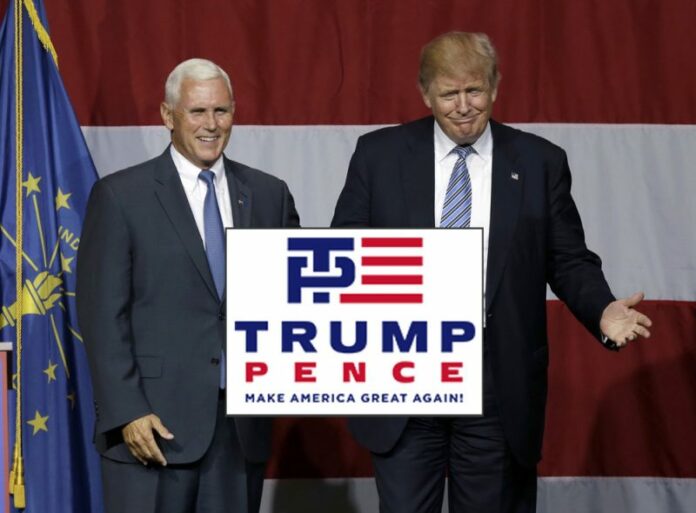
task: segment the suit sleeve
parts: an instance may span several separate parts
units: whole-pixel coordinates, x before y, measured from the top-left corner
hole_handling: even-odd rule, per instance
[[[554,293],[565,302],[576,317],[595,337],[601,340],[599,324],[603,310],[614,298],[602,272],[600,258],[588,249],[585,243],[584,233],[580,217],[571,194],[571,176],[565,152],[559,149],[557,160],[550,165],[547,178],[549,205],[548,227],[547,280]]]
[[[331,227],[363,227],[370,226],[370,191],[369,168],[366,161],[366,151],[363,137],[359,137],[358,141],[350,162],[345,183],[336,205]]]
[[[116,197],[106,181],[99,181],[93,188],[89,200],[79,248],[77,270],[77,305],[79,322],[85,344],[90,367],[95,399],[97,433],[106,433],[152,411],[140,386],[140,374],[134,358],[131,325],[131,283],[132,251],[127,224]]]

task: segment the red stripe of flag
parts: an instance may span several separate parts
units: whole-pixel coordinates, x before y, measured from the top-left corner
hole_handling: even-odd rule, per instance
[[[423,258],[420,256],[398,256],[394,257],[372,256],[363,256],[361,261],[364,266],[423,266]]]
[[[340,294],[340,303],[401,303],[422,303],[423,299],[422,294]]]
[[[685,392],[685,384],[693,383],[693,335],[696,331],[696,301],[644,300],[639,309],[653,321],[651,339],[632,342],[617,357],[600,346],[560,301],[547,301],[550,342],[553,346],[549,372],[549,399],[543,452],[545,456],[539,467],[539,476],[642,476],[696,479],[696,446],[691,442],[696,421],[696,396]],[[295,447],[298,432],[321,441],[330,434],[333,446],[342,448],[331,458],[325,458],[327,442],[310,444],[288,465],[279,450],[269,462],[268,477],[276,479],[293,478],[371,477],[373,473],[369,452],[356,444],[342,418],[286,417],[278,419],[274,431],[274,447]],[[679,422],[664,423],[675,411],[680,411]],[[609,452],[623,457],[610,458]],[[676,511],[685,511],[689,508],[672,508]]]
[[[390,247],[423,247],[422,238],[401,238],[392,237],[388,238],[362,238],[362,247],[383,247],[381,248]]]
[[[422,285],[423,281],[423,275],[363,275],[361,280],[363,285]]]

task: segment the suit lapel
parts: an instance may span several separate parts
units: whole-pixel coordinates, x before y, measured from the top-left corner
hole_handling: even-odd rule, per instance
[[[252,199],[252,191],[241,179],[240,174],[237,170],[237,164],[224,157],[226,176],[231,202],[234,227],[247,228],[251,226]]]
[[[168,147],[163,154],[157,159],[154,176],[155,182],[155,193],[178,235],[201,277],[217,300],[218,295],[211,275],[204,246],[183,187],[170,153],[170,149]]]
[[[490,308],[500,282],[510,248],[519,214],[521,203],[524,178],[524,171],[516,166],[518,155],[512,143],[513,130],[491,120],[493,142],[491,209],[487,275],[486,310]]]
[[[486,310],[490,307],[500,282],[509,250],[511,245],[521,205],[524,176],[523,170],[516,167],[518,153],[512,144],[513,130],[491,120],[493,147],[491,206],[487,277]],[[410,227],[435,227],[434,210],[434,119],[429,117],[405,126],[408,151],[401,155],[401,172],[408,219]]]
[[[406,208],[407,222],[406,226],[418,228],[423,227],[431,227],[435,226],[434,215],[434,117],[428,117],[402,127],[406,132],[407,150],[400,155],[400,169]]]

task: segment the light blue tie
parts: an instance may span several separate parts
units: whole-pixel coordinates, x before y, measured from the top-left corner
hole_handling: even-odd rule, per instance
[[[198,177],[207,184],[207,191],[205,196],[203,213],[204,223],[205,248],[209,266],[219,298],[222,299],[225,287],[225,256],[224,229],[216,196],[214,180],[216,176],[211,170],[202,170]],[[225,389],[225,354],[223,349],[221,356],[221,375],[220,388]]]
[[[458,146],[452,151],[457,153],[459,157],[455,165],[451,174],[446,194],[441,217],[440,227],[469,227],[471,219],[472,199],[472,190],[470,177],[466,162],[466,157],[475,151],[470,145],[465,146]]]

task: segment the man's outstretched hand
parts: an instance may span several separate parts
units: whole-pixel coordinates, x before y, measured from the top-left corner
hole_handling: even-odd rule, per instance
[[[605,308],[600,321],[600,328],[602,333],[621,347],[625,346],[629,341],[633,341],[639,336],[650,338],[650,333],[648,329],[652,324],[651,320],[645,315],[632,308],[643,300],[645,294],[638,292],[627,298],[617,300],[611,303]]]

